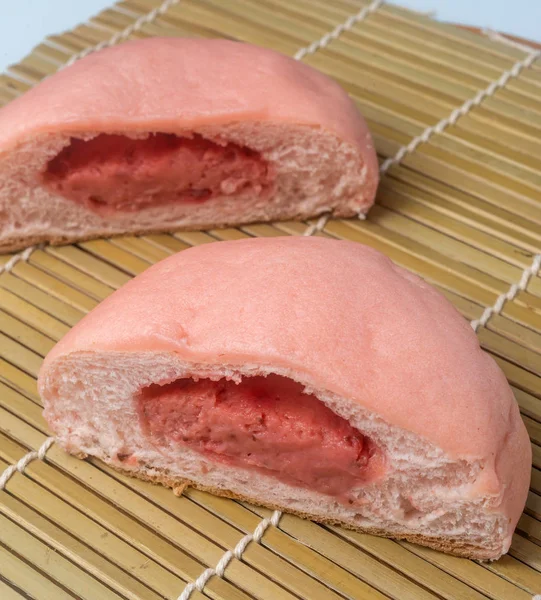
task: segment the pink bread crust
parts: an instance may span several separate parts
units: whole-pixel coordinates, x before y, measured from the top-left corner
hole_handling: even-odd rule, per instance
[[[262,365],[288,372],[316,390],[325,390],[346,398],[381,416],[385,421],[412,432],[435,444],[451,457],[485,460],[484,474],[471,494],[481,496],[502,493],[500,505],[494,508],[508,517],[512,531],[524,507],[531,469],[530,441],[509,385],[495,362],[482,350],[470,326],[439,292],[373,249],[354,243],[314,238],[284,237],[213,243],[189,249],[158,263],[114,293],[71,330],[47,356],[40,376],[65,355],[80,351],[172,351],[184,361],[207,364]]]
[[[54,75],[9,104],[0,111],[0,155],[22,142],[42,133],[134,132],[155,131],[175,133],[206,126],[248,121],[280,122],[323,128],[356,147],[367,168],[366,181],[377,187],[378,166],[372,140],[366,124],[351,100],[339,85],[315,69],[269,49],[220,39],[160,38],[156,37],[122,44],[91,55]]]

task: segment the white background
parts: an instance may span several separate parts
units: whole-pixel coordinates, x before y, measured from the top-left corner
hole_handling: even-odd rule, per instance
[[[16,62],[26,54],[48,34],[61,32],[83,21],[100,10],[112,4],[114,0],[0,0],[0,73],[11,63]],[[541,0],[401,0],[395,3],[421,11],[434,11],[437,18],[447,21],[486,27],[532,39],[541,40]]]

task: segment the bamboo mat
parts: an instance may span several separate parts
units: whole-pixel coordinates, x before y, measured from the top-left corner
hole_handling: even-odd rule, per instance
[[[231,229],[98,240],[68,246],[31,249],[21,255],[0,257],[0,501],[0,599],[110,599],[323,600],[356,599],[437,600],[528,600],[541,591],[541,284],[539,273],[541,245],[541,61],[528,49],[478,35],[378,1],[369,4],[354,0],[124,0],[68,33],[52,35],[0,78],[0,102],[4,104],[68,62],[99,47],[127,39],[156,35],[226,37],[264,45],[297,57],[337,79],[353,97],[373,131],[383,173],[378,202],[366,220],[323,220],[311,224],[284,222]],[[360,242],[373,246],[438,287],[473,325],[485,350],[494,356],[512,384],[533,444],[532,487],[509,554],[490,565],[453,557],[410,544],[372,537],[277,514],[269,524],[270,511],[188,489],[177,499],[170,490],[124,477],[98,462],[73,459],[49,442],[34,381],[44,355],[63,334],[104,297],[155,262],[195,244],[254,236],[298,235],[306,232]]]

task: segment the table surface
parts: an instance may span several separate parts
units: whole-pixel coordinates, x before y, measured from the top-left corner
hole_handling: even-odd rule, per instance
[[[0,73],[10,64],[16,62],[26,54],[48,34],[61,32],[85,20],[97,12],[112,4],[114,0],[18,0],[1,8],[2,17],[0,21]],[[395,3],[420,11],[434,12],[437,19],[493,29],[532,39],[541,39],[541,0],[401,0]]]

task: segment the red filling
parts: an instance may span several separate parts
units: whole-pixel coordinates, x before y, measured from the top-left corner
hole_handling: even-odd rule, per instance
[[[49,162],[43,176],[45,186],[55,193],[82,204],[104,216],[119,211],[135,211],[139,208],[176,202],[199,203],[215,196],[237,195],[247,191],[258,194],[268,188],[271,182],[268,165],[256,151],[231,143],[220,145],[196,134],[191,137],[180,137],[173,134],[155,133],[144,139],[134,139],[120,135],[101,134],[88,141],[72,138],[71,143]]]
[[[166,446],[172,442],[186,446],[224,463],[271,472],[282,481],[337,496],[343,495],[353,487],[373,478],[381,464],[372,443],[344,419],[338,416],[312,395],[304,394],[302,385],[283,377],[271,375],[267,377],[244,378],[240,384],[224,380],[219,381],[182,379],[163,386],[152,385],[143,390],[139,398],[139,412],[144,431],[159,445]]]

